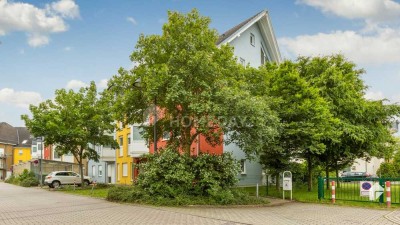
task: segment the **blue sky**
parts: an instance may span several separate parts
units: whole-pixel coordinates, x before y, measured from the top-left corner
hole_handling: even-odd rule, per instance
[[[0,0],[0,120],[15,126],[24,126],[19,115],[29,113],[28,106],[53,97],[55,89],[66,88],[77,89],[93,80],[101,87],[105,86],[107,80],[121,67],[129,68],[133,65],[128,59],[140,34],[159,34],[166,19],[168,10],[187,12],[196,7],[201,14],[212,18],[211,26],[221,33],[264,9],[268,9],[282,55],[285,59],[293,59],[300,55],[325,55],[335,53],[341,53],[368,72],[362,77],[370,88],[366,94],[367,98],[376,99],[387,98],[394,102],[400,102],[400,92],[397,87],[400,80],[400,2],[396,0],[292,0],[223,0],[184,1],[180,0],[151,0],[145,1],[123,0],[112,1],[54,0],[50,1],[24,0]]]

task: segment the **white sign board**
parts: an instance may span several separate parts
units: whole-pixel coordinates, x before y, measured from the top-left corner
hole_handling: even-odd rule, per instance
[[[371,181],[360,181],[360,196],[363,197],[369,197],[371,194],[373,187],[372,189],[373,185],[373,182]]]
[[[289,178],[283,178],[283,190],[288,190],[288,191],[292,190],[292,181],[291,177]]]

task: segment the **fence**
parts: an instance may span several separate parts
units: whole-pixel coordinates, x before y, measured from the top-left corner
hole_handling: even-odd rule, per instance
[[[331,181],[334,181],[335,187],[333,190],[334,192],[334,199],[338,200],[347,201],[372,202],[379,203],[383,203],[387,201],[389,196],[389,202],[391,199],[391,204],[400,204],[400,178],[353,178],[345,177],[339,178],[335,177],[331,177],[328,179],[325,177],[318,177],[318,199],[327,199],[332,200],[332,185]],[[390,190],[390,194],[386,194],[388,190]],[[390,183],[386,184],[387,180]]]
[[[44,180],[46,175],[54,171],[73,171],[79,174],[80,174],[79,167],[79,165],[75,163],[64,162],[58,161],[48,160],[38,159],[36,164],[35,162],[34,164],[34,160],[33,160],[13,166],[13,172],[15,176],[17,176],[22,173],[24,169],[26,169],[30,171],[33,171],[38,180],[40,180],[40,169],[42,172],[42,183]],[[84,175],[86,170],[84,167]]]

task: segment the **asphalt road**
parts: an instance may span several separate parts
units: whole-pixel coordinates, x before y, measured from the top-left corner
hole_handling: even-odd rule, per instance
[[[291,202],[267,207],[160,207],[112,203],[105,200],[73,195],[46,189],[34,188],[25,188],[4,183],[0,183],[0,224],[128,224],[187,224],[191,225],[200,224],[222,224],[226,225],[241,224],[400,224],[400,211],[380,210],[313,204],[308,204]]]

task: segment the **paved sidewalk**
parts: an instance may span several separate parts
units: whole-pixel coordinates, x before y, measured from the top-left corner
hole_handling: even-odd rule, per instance
[[[26,188],[0,183],[0,224],[188,224],[192,225],[201,224],[219,224],[223,225],[246,224],[343,224],[400,224],[400,211],[379,210],[314,204],[310,204],[282,201],[278,199],[273,199],[273,204],[268,207],[163,207],[111,203],[104,200],[33,188]]]

